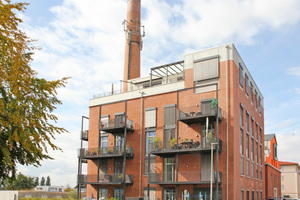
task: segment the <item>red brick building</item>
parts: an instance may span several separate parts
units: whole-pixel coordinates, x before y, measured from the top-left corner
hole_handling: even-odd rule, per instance
[[[88,141],[88,149],[79,149],[79,163],[86,159],[88,171],[86,175],[81,174],[79,169],[78,184],[87,184],[87,197],[93,196],[98,199],[105,199],[113,197],[120,199],[140,198],[148,196],[154,200],[181,199],[188,196],[198,199],[209,199],[210,195],[211,183],[213,190],[213,199],[263,199],[265,184],[263,177],[265,177],[264,152],[264,115],[263,96],[242,59],[233,44],[227,44],[184,55],[184,60],[156,67],[151,68],[149,77],[135,78],[130,78],[131,71],[139,67],[139,62],[131,63],[135,55],[133,51],[125,57],[126,81],[122,91],[103,96],[96,96],[90,101],[89,124],[88,136],[82,137]],[[139,5],[130,8],[131,3],[140,3],[140,0],[129,0],[129,11],[138,10]],[[131,39],[126,45],[135,45]],[[131,31],[128,27],[127,34]]]
[[[265,192],[265,198],[268,199],[280,199],[281,197],[281,173],[278,159],[277,154],[277,144],[276,135],[274,134],[266,134],[265,137],[264,141],[265,145]]]

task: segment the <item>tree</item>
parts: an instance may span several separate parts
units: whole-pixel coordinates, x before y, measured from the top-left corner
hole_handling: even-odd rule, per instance
[[[41,179],[40,186],[45,186],[45,178],[43,176]]]
[[[64,128],[56,127],[55,124],[58,119],[53,113],[57,105],[63,104],[57,97],[57,88],[64,87],[68,78],[64,78],[52,81],[48,81],[42,78],[38,78],[37,72],[31,69],[30,64],[32,60],[33,51],[39,48],[32,45],[33,41],[23,32],[17,27],[23,21],[16,17],[15,11],[23,12],[28,3],[13,3],[9,0],[0,0],[0,183],[7,177],[15,177],[16,171],[16,164],[40,166],[40,161],[47,159],[52,159],[48,154],[47,146],[55,150],[62,150],[51,141],[55,139],[55,134],[59,134],[67,132]]]
[[[35,186],[35,182],[33,177],[23,175],[22,173],[19,173],[16,178],[17,179],[11,178],[7,178],[4,183],[4,189],[7,190],[30,190],[34,188]]]
[[[51,181],[49,176],[47,176],[46,182],[46,186],[51,186]]]
[[[35,184],[34,182],[35,187],[39,185],[39,177],[36,177],[35,180]]]

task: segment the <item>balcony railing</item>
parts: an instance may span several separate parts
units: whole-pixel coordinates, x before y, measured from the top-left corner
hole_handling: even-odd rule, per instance
[[[182,171],[178,172],[178,181],[176,181],[177,177],[176,176],[176,172],[170,172],[154,173],[150,173],[149,180],[150,183],[155,184],[201,184],[201,183],[205,184],[210,183],[210,176],[211,175],[207,176],[206,172],[205,175],[201,176],[201,172],[200,170],[198,171]],[[222,183],[222,174],[220,171],[218,174],[218,183]],[[214,170],[213,177],[213,183],[215,183],[215,177],[217,173]],[[208,173],[210,174],[210,170],[207,171],[209,171]]]
[[[85,130],[81,132],[81,139],[87,141],[88,141],[88,130]]]
[[[90,159],[104,157],[119,157],[124,155],[124,146],[109,146],[109,147],[91,148],[87,148],[79,149],[79,155],[77,155],[81,158],[88,158]],[[133,157],[133,148],[129,147],[126,147],[126,157]]]
[[[210,106],[206,106],[206,109],[201,110],[199,106],[192,106],[188,107],[183,107],[179,109],[179,120],[185,123],[189,124],[200,123],[204,123],[206,122],[206,118],[209,117],[209,118],[214,120],[216,119],[217,111],[217,107],[211,108]],[[218,113],[219,119],[222,119],[222,110],[219,106],[218,110],[219,109]]]
[[[119,173],[116,173],[112,174],[108,174],[90,175],[78,175],[78,182],[82,184],[114,184],[116,185],[124,183],[124,178],[123,174]],[[125,175],[125,183],[128,184],[132,184],[133,182],[133,175]]]
[[[109,121],[100,121],[100,130],[102,131],[113,132],[117,132],[125,129],[125,119],[123,118],[115,118],[113,119],[109,119]],[[131,120],[127,119],[126,127],[129,131],[133,131],[134,129],[134,122]]]
[[[200,152],[206,152],[211,150],[211,143],[219,143],[219,151],[222,151],[222,140],[218,139],[215,137],[207,137],[204,141],[200,141],[200,140],[197,141],[185,139],[183,140],[179,140],[177,145],[177,141],[175,139],[174,143],[169,145],[165,147],[163,147],[163,142],[161,141],[157,141],[159,142],[153,141],[153,142],[149,144],[149,149],[151,154],[163,156],[168,156],[172,154],[184,154]],[[216,145],[214,145],[213,150],[217,149],[216,148]]]

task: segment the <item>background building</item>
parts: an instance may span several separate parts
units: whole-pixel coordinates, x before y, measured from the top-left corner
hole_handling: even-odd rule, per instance
[[[266,199],[280,199],[281,197],[281,175],[279,163],[277,155],[277,144],[276,135],[274,134],[266,134],[265,137],[264,141],[265,145],[265,181]]]
[[[184,56],[184,60],[151,68],[149,77],[139,78],[139,54],[140,48],[131,49],[131,45],[140,47],[140,41],[141,37],[139,16],[140,0],[129,0],[126,30],[126,50],[124,70],[124,83],[122,91],[114,91],[105,95],[97,95],[90,101],[89,128],[87,137],[88,147],[79,149],[79,162],[81,167],[83,159],[87,160],[87,175],[82,174],[79,167],[78,184],[87,184],[87,197],[92,196],[105,199],[113,197],[118,199],[150,196],[150,199],[180,199],[185,195],[209,199],[212,182],[214,199],[263,199],[265,184],[264,179],[265,175],[264,154],[264,108],[263,97],[245,64],[233,44],[227,44],[191,53]]]
[[[284,198],[288,198],[293,199],[300,198],[300,176],[299,171],[300,167],[298,163],[282,161],[279,161],[280,168],[281,172],[281,185],[282,193]]]

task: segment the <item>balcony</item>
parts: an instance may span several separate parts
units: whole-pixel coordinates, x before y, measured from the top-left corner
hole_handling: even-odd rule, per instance
[[[182,184],[210,184],[210,170],[209,172],[209,176],[206,174],[202,176],[200,170],[198,171],[184,171],[178,172],[178,181],[176,181],[176,172],[172,172],[154,173],[150,173],[149,179],[149,183],[152,184],[169,185],[173,184],[177,185]],[[218,172],[218,184],[222,183],[222,172]],[[214,170],[213,177],[213,183],[215,183],[215,177],[217,173]]]
[[[205,110],[203,106],[202,105],[202,109],[200,111],[200,107],[194,106],[190,106],[192,107],[183,107],[179,109],[179,120],[188,125],[198,123],[205,123],[206,121],[207,116],[211,122],[216,120],[217,111],[217,107],[213,108],[210,107],[212,106],[205,106]],[[222,120],[222,110],[219,106],[218,117],[219,115],[219,120]]]
[[[88,130],[85,130],[81,132],[81,139],[87,141],[88,141]]]
[[[126,127],[125,126],[125,119],[123,118],[116,118],[114,119],[109,119],[109,121],[100,121],[100,126],[99,130],[111,133],[124,133],[125,127],[128,131],[133,132],[134,132],[134,122],[128,119],[127,120]]]
[[[87,184],[104,185],[119,185],[124,183],[124,178],[123,174],[117,173],[113,174],[108,174],[90,175],[78,175],[78,182],[82,184]],[[133,175],[125,175],[125,183],[128,184],[133,184]]]
[[[123,157],[124,155],[124,147],[122,146],[108,146],[110,147],[94,148],[87,148],[79,149],[78,156],[83,159],[87,159],[106,158],[112,158]],[[133,158],[134,154],[133,153],[133,148],[129,147],[126,147],[126,157],[129,158]]]
[[[154,142],[149,144],[150,152],[150,154],[156,155],[162,157],[167,157],[172,156],[176,154],[190,154],[201,153],[210,152],[211,150],[211,143],[215,143],[218,142],[219,144],[219,153],[222,152],[222,140],[215,137],[210,138],[212,139],[206,138],[206,140],[205,141],[201,141],[185,140],[178,141],[178,145],[177,146],[177,141],[175,139],[175,145],[173,144],[168,147],[162,147],[162,142],[158,142],[154,141]],[[213,151],[216,151],[216,145],[213,146]],[[170,146],[174,146],[172,147],[170,147]]]

